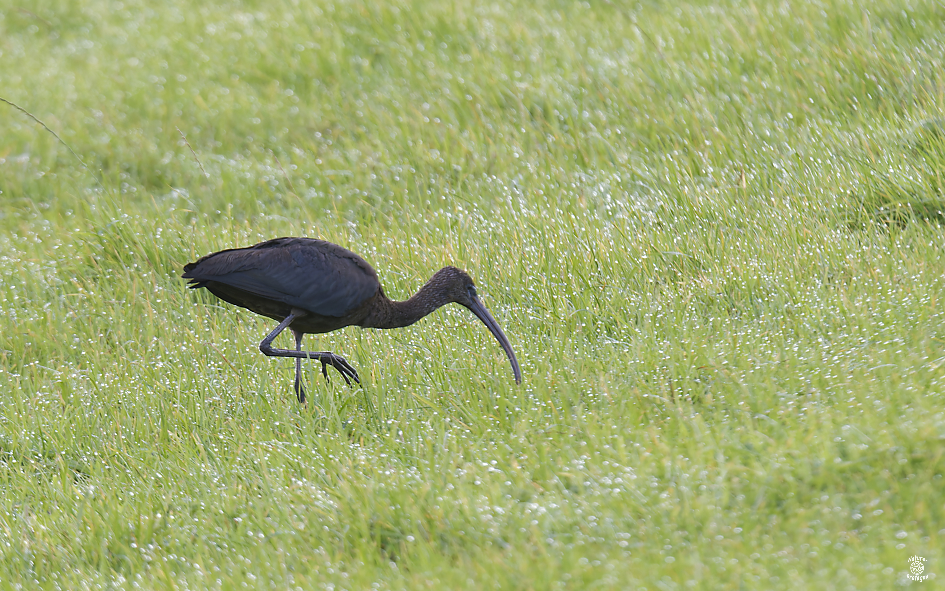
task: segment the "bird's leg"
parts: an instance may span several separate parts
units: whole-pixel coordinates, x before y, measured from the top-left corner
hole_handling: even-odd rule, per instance
[[[306,397],[301,381],[301,366],[302,358],[296,358],[296,366],[295,389],[300,404],[304,404]],[[304,333],[294,330],[293,331],[296,342],[296,351],[301,351],[301,343]]]
[[[305,315],[304,311],[294,309],[270,334],[266,336],[260,344],[260,349],[263,354],[270,356],[295,358],[299,360],[304,359],[314,359],[320,361],[323,366],[323,373],[327,374],[327,368],[329,364],[341,373],[346,382],[350,386],[351,380],[360,383],[356,370],[342,357],[329,352],[301,351],[300,339],[297,332],[297,350],[278,349],[270,346],[274,339],[295,320]],[[297,377],[300,378],[300,362],[297,362]]]

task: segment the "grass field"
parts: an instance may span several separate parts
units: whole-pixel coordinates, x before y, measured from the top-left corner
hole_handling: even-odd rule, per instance
[[[0,580],[4,589],[847,589],[936,588],[945,574],[945,315],[945,28],[945,7],[933,2],[661,2],[255,1],[38,0],[0,5],[0,95],[44,122],[68,147],[17,108],[0,102]],[[455,305],[396,332],[350,329],[305,340],[310,349],[340,352],[360,371],[363,388],[325,382],[316,363],[305,365],[306,408],[293,398],[293,361],[263,357],[256,346],[275,323],[185,288],[180,268],[203,254],[289,234],[327,239],[357,251],[376,267],[388,294],[402,300],[446,263],[466,268],[517,351],[525,379],[516,387],[502,350],[469,312]],[[925,557],[925,582],[908,579],[911,556]]]

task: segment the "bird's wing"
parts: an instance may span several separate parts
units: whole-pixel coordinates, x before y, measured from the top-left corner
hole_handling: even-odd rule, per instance
[[[336,245],[327,242],[305,239],[276,239],[247,248],[226,250],[215,253],[186,266],[184,277],[190,279],[193,287],[200,287],[211,281],[221,283],[261,298],[269,299],[324,316],[341,317],[376,294],[379,286],[375,271],[361,257]]]

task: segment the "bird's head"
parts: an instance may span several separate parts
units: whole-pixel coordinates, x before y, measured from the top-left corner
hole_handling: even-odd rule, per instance
[[[463,270],[452,266],[448,266],[443,268],[439,271],[430,279],[429,283],[436,285],[438,289],[445,297],[447,301],[458,303],[469,308],[473,301],[478,301],[478,296],[475,285],[471,277]]]
[[[478,296],[474,282],[466,272],[456,267],[448,266],[437,272],[428,283],[431,287],[435,286],[446,297],[448,301],[458,303],[473,312],[487,327],[505,351],[511,363],[516,382],[520,383],[522,378],[520,368],[510,343],[496,321],[481,301]]]

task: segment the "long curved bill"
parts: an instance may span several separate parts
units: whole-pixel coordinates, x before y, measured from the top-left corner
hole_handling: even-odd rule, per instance
[[[479,299],[474,297],[471,303],[468,307],[487,327],[497,340],[504,350],[508,357],[512,367],[516,383],[521,383],[522,377],[521,371],[516,357],[509,341],[493,317]]]

